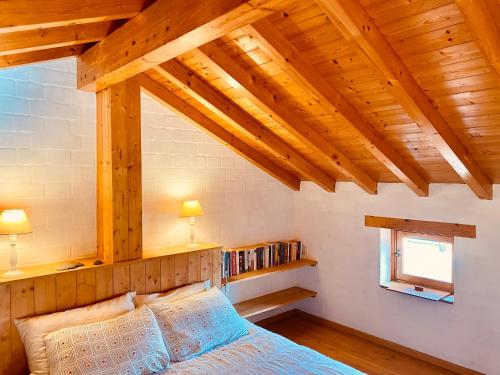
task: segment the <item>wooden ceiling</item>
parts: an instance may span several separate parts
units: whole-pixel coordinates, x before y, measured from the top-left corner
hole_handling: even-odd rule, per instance
[[[159,0],[155,2],[134,0],[0,0],[0,68],[75,55],[78,59],[77,83],[79,88],[96,91],[137,74],[145,91],[178,112],[293,189],[299,189],[301,180],[312,180],[327,191],[334,191],[335,181],[352,181],[368,193],[376,194],[378,182],[403,182],[418,195],[427,196],[429,183],[466,183],[479,198],[492,199],[492,183],[500,183],[500,2],[496,0],[302,0],[298,1],[274,0]]]

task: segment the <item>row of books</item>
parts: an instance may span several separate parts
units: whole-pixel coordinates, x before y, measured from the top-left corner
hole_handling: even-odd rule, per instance
[[[225,249],[222,255],[223,257],[221,266],[223,277],[231,277],[243,273],[280,265],[299,260],[305,258],[302,243],[301,241],[281,241],[257,245],[250,247],[231,249]]]

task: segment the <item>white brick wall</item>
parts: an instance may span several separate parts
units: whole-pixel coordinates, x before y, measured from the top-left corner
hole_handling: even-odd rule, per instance
[[[0,71],[0,208],[21,207],[28,211],[34,230],[33,234],[19,236],[19,256],[21,264],[35,263],[95,255],[95,95],[75,90],[75,62],[71,58],[32,66]],[[185,220],[177,218],[181,200],[193,198],[200,199],[207,215],[199,219],[197,229],[199,239],[233,245],[288,237],[292,235],[291,223],[293,195],[289,190],[222,145],[203,132],[174,114],[148,97],[144,95],[142,100],[143,114],[144,241],[146,249],[184,241],[188,236],[188,226]],[[0,268],[8,266],[7,237],[0,237]]]
[[[197,233],[200,239],[219,242],[228,245],[234,245],[275,238],[284,238],[292,235],[289,218],[292,213],[293,193],[278,182],[266,175],[262,176],[254,166],[225,147],[204,132],[183,120],[148,97],[143,95],[143,134],[144,232],[145,248],[156,247],[166,244],[185,240],[188,236],[188,227],[185,220],[177,218],[181,200],[195,198],[200,200],[207,214],[198,220]]]

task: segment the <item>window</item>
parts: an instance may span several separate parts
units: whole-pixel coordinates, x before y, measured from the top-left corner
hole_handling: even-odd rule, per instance
[[[476,225],[396,218],[365,215],[365,226],[380,229],[380,240],[379,285],[386,290],[430,300],[453,304],[455,299],[454,276],[454,238],[464,238],[471,239],[476,238]]]
[[[392,243],[391,272],[393,281],[400,281],[413,284],[419,287],[431,288],[451,293],[453,293],[453,237],[449,236],[415,233],[398,230],[392,230]]]

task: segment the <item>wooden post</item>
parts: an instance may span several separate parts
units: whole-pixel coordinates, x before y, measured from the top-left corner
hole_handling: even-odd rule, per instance
[[[140,88],[138,79],[132,78],[112,86],[97,93],[97,233],[98,255],[107,263],[111,263],[140,258],[142,254],[142,191],[141,168],[141,132],[140,109]]]

